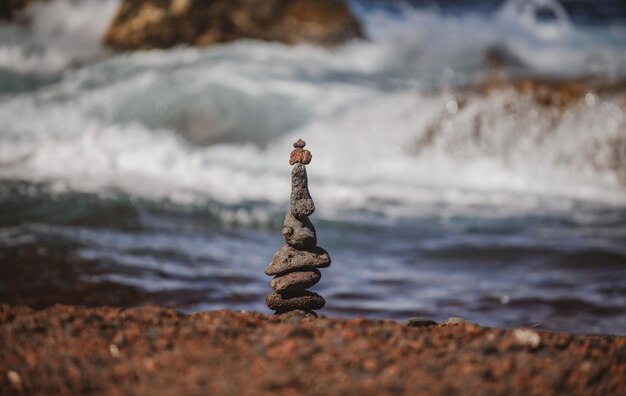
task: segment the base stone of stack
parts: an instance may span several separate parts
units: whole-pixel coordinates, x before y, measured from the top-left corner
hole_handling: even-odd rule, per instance
[[[321,278],[321,274],[319,270],[313,268],[302,271],[297,271],[278,276],[271,281],[271,286],[274,291],[281,293],[308,289],[318,283]]]
[[[302,290],[304,291],[299,291],[280,294],[281,293],[273,292],[267,294],[265,300],[268,307],[278,313],[281,313],[294,310],[311,311],[321,309],[325,304],[324,298],[318,294],[313,292]]]
[[[298,250],[288,245],[285,245],[277,251],[265,271],[265,274],[270,276],[282,274],[296,270],[310,267],[317,268],[324,268],[330,266],[331,261],[328,253],[322,248],[317,246],[303,250]]]

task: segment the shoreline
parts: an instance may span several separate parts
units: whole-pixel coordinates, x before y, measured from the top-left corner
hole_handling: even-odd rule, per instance
[[[410,328],[393,320],[337,319],[304,317],[293,314],[280,317],[251,312],[213,311],[186,315],[157,305],[134,308],[91,308],[57,305],[41,310],[20,306],[0,305],[0,394],[244,394],[494,394],[623,394],[626,389],[626,336],[577,335],[522,328],[504,330],[465,323]]]

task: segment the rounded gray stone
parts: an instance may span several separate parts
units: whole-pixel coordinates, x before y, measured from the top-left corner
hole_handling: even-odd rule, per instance
[[[315,206],[308,189],[308,180],[305,165],[298,163],[292,168],[292,180],[291,201],[291,205],[290,209],[293,215],[298,218],[303,218],[312,214],[315,210]]]
[[[275,277],[271,282],[271,286],[274,291],[281,293],[307,289],[318,283],[321,278],[321,274],[319,270],[312,268],[307,270],[291,272],[286,274]]]
[[[266,303],[269,308],[279,313],[295,310],[310,311],[320,309],[325,305],[325,301],[323,297],[316,293],[308,291],[299,291],[281,294],[274,291],[266,295]]]
[[[302,249],[315,246],[317,243],[316,232],[314,226],[307,217],[300,219],[296,218],[290,211],[288,211],[285,218],[283,226],[282,233],[287,244],[298,249]]]
[[[323,249],[317,246],[303,250],[298,250],[286,244],[278,250],[273,257],[265,271],[265,275],[279,275],[299,269],[303,269],[308,267],[319,268],[325,268],[331,265],[331,260],[329,254]]]

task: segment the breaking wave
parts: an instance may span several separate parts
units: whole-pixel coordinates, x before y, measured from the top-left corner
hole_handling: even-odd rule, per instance
[[[577,27],[563,20],[548,28],[529,27],[528,18],[512,18],[510,4],[495,15],[443,16],[433,11],[411,11],[400,16],[374,11],[363,14],[371,40],[330,50],[304,45],[290,48],[281,44],[245,41],[203,49],[187,48],[117,55],[103,59],[105,51],[96,44],[106,24],[86,24],[94,14],[111,15],[117,1],[85,2],[76,9],[73,1],[61,0],[31,10],[33,29],[21,35],[17,26],[1,27],[0,38],[13,34],[13,41],[0,43],[0,78],[32,78],[30,89],[0,96],[0,176],[5,179],[47,183],[57,189],[103,194],[120,193],[152,200],[168,200],[183,204],[201,204],[208,201],[234,205],[252,202],[284,203],[289,191],[285,155],[294,139],[304,137],[315,156],[310,172],[319,206],[331,211],[348,208],[400,215],[419,213],[421,205],[443,203],[471,209],[485,205],[535,209],[554,197],[563,205],[579,200],[622,206],[626,201],[626,141],[625,96],[623,91],[596,92],[591,88],[563,105],[546,105],[507,83],[492,89],[466,89],[491,78],[599,76],[605,79],[624,77],[626,58],[620,27]],[[70,23],[59,31],[53,21],[69,17]],[[494,52],[504,65],[491,65]]]

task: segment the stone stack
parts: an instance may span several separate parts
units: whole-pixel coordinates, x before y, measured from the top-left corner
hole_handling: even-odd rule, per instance
[[[315,206],[308,189],[308,181],[305,165],[311,162],[312,156],[309,150],[304,149],[305,142],[301,139],[294,143],[294,149],[291,154],[289,164],[293,165],[292,174],[292,184],[290,208],[286,215],[282,231],[284,237],[287,244],[278,250],[265,271],[265,275],[274,276],[271,285],[273,291],[266,296],[266,305],[278,314],[295,310],[299,310],[311,313],[315,310],[321,309],[325,304],[323,297],[318,294],[305,290],[316,284],[321,278],[320,268],[328,267],[331,262],[329,255],[325,250],[318,246],[315,228],[308,218],[315,210]]]

